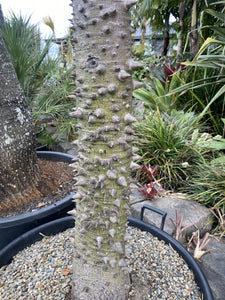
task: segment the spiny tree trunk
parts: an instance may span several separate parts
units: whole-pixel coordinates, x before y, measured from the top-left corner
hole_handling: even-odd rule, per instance
[[[1,33],[0,36],[0,210],[6,210],[10,207],[14,207],[21,203],[25,190],[34,184],[39,176],[39,168],[37,162],[37,158],[35,150],[35,141],[34,130],[32,120],[25,97],[8,54]]]
[[[73,12],[74,34],[73,40],[75,47],[74,53],[76,73],[74,94],[69,97],[76,99],[76,107],[70,116],[78,118],[79,137],[76,142],[79,152],[74,166],[77,171],[76,176],[77,180],[75,240],[74,277],[73,299],[80,299],[85,300],[96,299],[127,300],[129,286],[129,275],[125,258],[126,228],[129,193],[129,169],[138,167],[132,160],[134,153],[131,144],[134,138],[132,124],[136,120],[131,114],[133,85],[131,75],[131,71],[140,67],[140,64],[131,60],[131,43],[129,9],[136,1],[119,1],[105,0],[101,2],[86,0],[72,1]]]
[[[199,50],[199,35],[197,29],[198,22],[197,5],[197,0],[193,0],[192,4],[191,17],[191,24],[190,41],[190,52],[195,53]]]

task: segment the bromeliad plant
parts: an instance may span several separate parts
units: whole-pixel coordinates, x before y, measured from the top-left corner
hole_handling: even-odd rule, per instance
[[[209,249],[205,249],[205,248],[212,240],[209,233],[207,231],[203,237],[201,241],[200,238],[200,233],[198,229],[196,232],[194,232],[190,240],[189,241],[188,246],[190,251],[192,244],[195,248],[193,254],[194,258],[198,260],[199,260],[204,254],[209,253],[212,251]]]
[[[195,223],[192,223],[188,225],[184,226],[182,225],[184,217],[184,215],[183,214],[179,220],[179,217],[177,209],[175,212],[176,216],[176,218],[174,221],[171,217],[170,220],[174,226],[175,228],[175,232],[174,236],[176,240],[181,241],[179,242],[183,241],[183,238],[182,233],[189,228],[193,226],[194,226]]]
[[[153,182],[148,183],[150,184],[144,184],[144,186],[145,190],[139,189],[138,191],[143,194],[144,194],[146,198],[153,199],[154,199],[154,197],[158,192],[155,187],[153,183]]]
[[[225,206],[223,206],[223,207],[219,209],[220,208],[215,207],[211,209],[211,211],[218,221],[218,224],[214,230],[215,233],[218,229],[219,230],[221,234],[220,237],[223,237],[225,233]]]
[[[157,168],[153,166],[149,165],[146,165],[144,162],[143,164],[139,171],[140,172],[140,176],[144,179],[146,179],[147,182],[151,182],[151,181],[156,179],[157,175]]]
[[[175,89],[183,85],[186,80],[188,73],[184,66],[174,61],[168,59],[162,58],[150,64],[148,68],[148,72],[143,80],[145,82],[145,86],[133,92],[134,97],[139,101],[144,102],[147,108],[158,109],[162,112],[170,113],[171,110],[176,109],[181,109],[185,106],[186,100],[186,96],[184,97],[180,94],[170,93],[170,91]]]
[[[160,181],[156,180],[157,172],[157,168],[153,167],[154,166],[146,165],[144,162],[142,166],[139,170],[138,175],[141,179],[141,181],[147,182],[145,183],[144,184],[144,191],[143,189],[139,189],[138,191],[143,194],[144,194],[146,198],[153,199],[158,192],[162,191],[161,186],[160,188],[159,182]],[[156,187],[157,185],[157,189]]]
[[[184,82],[180,79],[181,73],[181,69],[180,65],[176,70],[173,65],[164,63],[160,70],[152,68],[152,73],[149,78],[146,78],[145,82],[145,86],[133,92],[133,96],[139,101],[144,102],[147,108],[155,109],[159,109],[161,112],[165,112],[170,113],[171,111],[179,106],[178,101],[178,94],[171,94],[167,96],[170,92],[182,84]],[[151,68],[149,68],[149,69],[151,73]]]

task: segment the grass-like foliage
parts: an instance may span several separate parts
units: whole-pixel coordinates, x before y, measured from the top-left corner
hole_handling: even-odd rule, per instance
[[[29,101],[29,105],[31,109],[33,118],[36,124],[40,124],[44,127],[50,122],[54,123],[55,130],[52,131],[52,135],[45,131],[41,133],[38,140],[41,144],[44,143],[51,144],[53,148],[53,140],[57,142],[70,139],[76,132],[76,128],[75,126],[77,122],[75,118],[70,118],[69,113],[75,105],[75,100],[73,99],[71,100],[68,96],[72,94],[74,87],[71,83],[72,81],[70,75],[73,70],[72,68],[67,70],[58,68],[58,73],[50,74],[44,83],[38,90],[38,94]]]
[[[36,87],[41,85],[45,77],[48,73],[49,69],[49,61],[51,60],[51,71],[53,66],[55,68],[58,63],[57,59],[48,59],[48,63],[45,62],[49,52],[51,45],[51,41],[54,35],[53,32],[51,36],[47,41],[44,46],[42,41],[40,32],[37,26],[30,23],[31,16],[27,17],[22,16],[21,14],[17,16],[15,13],[11,12],[10,17],[5,19],[4,25],[1,28],[1,33],[3,37],[8,51],[17,75],[19,81],[24,91],[27,98],[36,92]],[[46,70],[44,70],[44,66],[46,66]]]
[[[224,209],[225,205],[225,164],[213,164],[207,163],[209,164],[200,164],[196,169],[191,182],[186,190],[187,193],[195,200],[200,202],[208,207],[215,207],[219,209]]]
[[[64,117],[68,116],[68,112],[74,105],[71,100],[68,99],[68,95],[71,94],[74,88],[69,84],[73,81],[69,77],[69,76],[73,69],[66,70],[58,68],[59,73],[51,74],[48,76],[42,86],[38,89],[38,93],[29,103],[31,108],[34,121],[38,121],[40,116],[50,117],[55,120],[64,118]]]
[[[199,164],[203,163],[204,158],[207,154],[208,150],[204,148],[204,144],[205,136],[200,133],[201,125],[196,124],[196,117],[192,112],[187,113],[175,111],[168,115],[166,113],[154,112],[153,111],[146,115],[144,119],[135,125],[137,138],[136,140],[136,144],[139,149],[139,153],[142,157],[139,162],[140,164],[144,163],[156,167],[160,182],[163,188],[173,190],[186,184],[186,181],[189,180]]]

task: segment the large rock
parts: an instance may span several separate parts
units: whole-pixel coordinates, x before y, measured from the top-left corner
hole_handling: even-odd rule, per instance
[[[213,238],[212,242],[208,244],[207,249],[211,249],[211,253],[210,254],[206,254],[201,257],[201,261],[200,265],[208,281],[213,293],[214,299],[215,300],[220,300],[225,299],[225,239],[223,238],[220,240]]]
[[[165,221],[164,231],[174,236],[175,228],[170,219],[176,220],[176,209],[178,212],[179,219],[184,215],[182,226],[186,226],[194,223],[195,225],[188,228],[184,231],[181,238],[181,242],[185,242],[186,239],[191,235],[193,231],[200,230],[201,235],[210,230],[212,226],[211,224],[208,224],[212,216],[211,211],[199,203],[189,199],[187,199],[178,194],[170,195],[159,196],[153,200],[147,199],[142,193],[138,192],[138,188],[134,188],[130,197],[130,210],[133,217],[139,218],[142,206],[145,204],[152,206],[161,210],[167,213],[166,222]],[[160,227],[161,219],[160,215],[145,209],[144,216],[144,221],[148,222],[156,226]]]

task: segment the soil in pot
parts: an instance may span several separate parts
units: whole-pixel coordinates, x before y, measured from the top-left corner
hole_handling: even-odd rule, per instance
[[[70,228],[62,233],[49,237],[45,237],[40,241],[23,250],[16,255],[12,263],[0,269],[0,299],[41,299],[45,300],[54,299],[70,299],[70,295],[72,272],[71,259],[73,250],[70,241],[74,228]],[[168,245],[154,237],[149,233],[140,231],[139,229],[128,227],[129,234],[132,236],[127,249],[127,255],[131,272],[132,283],[129,300],[184,299],[201,300],[202,296],[194,280],[193,274],[182,258]]]
[[[40,178],[38,182],[34,188],[28,193],[26,193],[26,197],[24,197],[23,202],[14,202],[14,206],[7,206],[4,202],[0,206],[0,218],[14,216],[30,212],[34,210],[48,206],[60,200],[71,193],[76,189],[74,187],[75,181],[73,178],[73,171],[69,164],[64,162],[57,162],[39,158],[38,161],[41,169],[41,173]]]

